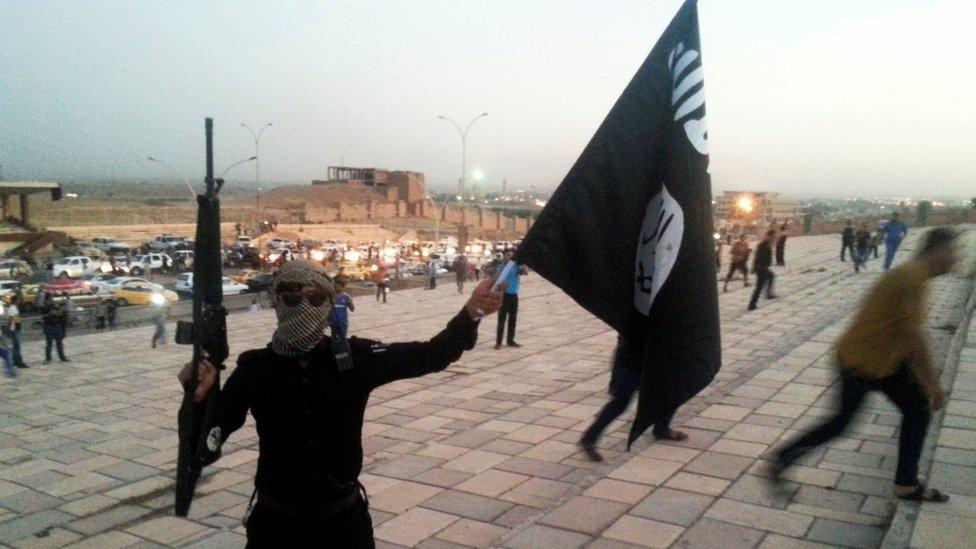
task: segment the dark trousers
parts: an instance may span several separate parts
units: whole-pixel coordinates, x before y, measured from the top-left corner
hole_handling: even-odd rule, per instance
[[[638,388],[639,375],[634,374],[634,386],[628,388],[620,386],[611,394],[611,398],[599,413],[591,426],[585,431],[580,440],[584,445],[595,445],[608,425],[625,412]],[[668,433],[673,414],[654,423],[651,434],[656,438],[664,438]]]
[[[846,261],[845,257],[848,250],[853,260],[855,251],[854,250],[853,242],[842,242],[841,257],[840,255],[841,261]]]
[[[15,366],[24,366],[25,364],[21,352],[20,330],[12,330],[10,334],[12,358]]]
[[[387,290],[387,283],[376,283],[376,300],[379,302],[382,296],[382,302],[386,304]]]
[[[913,486],[918,484],[918,464],[930,417],[930,404],[921,386],[907,365],[903,365],[894,375],[877,380],[870,380],[842,371],[841,375],[840,410],[824,423],[798,438],[779,452],[779,459],[784,465],[788,465],[816,446],[823,444],[840,435],[851,421],[867,393],[872,390],[881,391],[899,408],[903,416],[901,426],[895,483],[900,486]]]
[[[496,344],[501,345],[506,322],[508,321],[506,343],[511,344],[515,343],[515,333],[518,309],[518,294],[511,294],[505,293],[503,296],[503,301],[498,313],[498,320],[496,336]]]
[[[64,332],[60,326],[52,326],[44,325],[43,330],[46,344],[45,347],[45,360],[50,362],[52,355],[52,344],[55,344],[59,359],[63,361],[66,360],[63,344],[63,337]]]
[[[729,271],[726,277],[726,285],[732,280],[734,276],[737,271],[741,271],[743,278],[744,283],[748,283],[748,269],[746,261],[732,261]]]
[[[327,547],[355,549],[371,549],[375,547],[371,517],[366,503],[361,501],[349,509],[331,516],[311,519],[286,516],[274,510],[256,506],[247,521],[247,548],[274,548]]]
[[[775,260],[777,266],[785,266],[785,247],[781,246],[777,246],[775,249]]]
[[[756,285],[749,303],[749,308],[755,308],[762,292],[765,288],[767,299],[771,296],[773,281],[774,283],[775,275],[770,269],[760,269],[757,273]]]

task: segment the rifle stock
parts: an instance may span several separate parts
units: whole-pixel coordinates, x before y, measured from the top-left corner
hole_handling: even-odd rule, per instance
[[[219,459],[222,436],[219,427],[215,425],[220,384],[220,372],[229,353],[226,330],[226,311],[222,304],[222,280],[219,191],[223,181],[213,179],[213,119],[206,118],[205,123],[207,153],[206,193],[197,195],[198,210],[193,271],[193,324],[179,322],[177,330],[177,343],[193,343],[193,353],[190,379],[185,388],[182,404],[178,413],[179,449],[177,469],[175,515],[187,517],[197,481],[204,466]],[[200,404],[193,401],[197,386],[199,364],[205,357],[217,368],[217,381]]]

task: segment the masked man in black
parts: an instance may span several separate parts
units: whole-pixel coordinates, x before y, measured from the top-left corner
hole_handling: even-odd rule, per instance
[[[256,484],[256,502],[246,522],[248,547],[374,547],[373,531],[364,490],[358,480],[363,461],[362,432],[365,410],[371,390],[387,383],[442,370],[475,345],[480,317],[497,311],[502,301],[501,293],[491,290],[492,280],[483,281],[447,327],[429,341],[389,344],[353,337],[348,341],[354,367],[340,372],[335,359],[330,338],[323,333],[329,324],[333,285],[320,264],[295,260],[282,266],[276,274],[271,298],[279,322],[268,347],[243,352],[219,394],[219,421],[223,441],[243,424],[249,410],[254,418],[260,442]],[[200,363],[196,400],[200,403],[217,378],[213,365],[205,360]],[[179,377],[185,385],[191,371],[188,364]]]

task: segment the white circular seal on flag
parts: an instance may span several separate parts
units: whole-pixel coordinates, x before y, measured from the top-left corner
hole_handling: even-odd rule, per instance
[[[634,301],[635,306],[642,315],[648,316],[655,298],[668,277],[676,261],[680,248],[684,227],[683,211],[678,203],[669,193],[666,187],[662,185],[661,191],[648,202],[639,238],[636,257]]]
[[[213,427],[209,432],[207,436],[206,441],[207,447],[210,452],[215,452],[219,449],[221,442],[221,432],[220,427]]]

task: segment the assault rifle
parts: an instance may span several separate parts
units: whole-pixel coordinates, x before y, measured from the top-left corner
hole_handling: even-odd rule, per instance
[[[219,373],[229,353],[226,329],[226,310],[222,304],[222,279],[219,192],[224,180],[214,179],[213,156],[213,122],[211,118],[205,118],[206,146],[206,192],[197,196],[198,210],[193,270],[193,323],[180,321],[177,325],[176,343],[193,345],[191,376],[184,389],[184,397],[178,415],[179,450],[177,468],[175,514],[182,517],[187,516],[197,482],[203,467],[220,458],[222,435],[216,423],[217,401],[220,385]],[[193,402],[198,380],[198,365],[205,357],[217,368],[217,381],[200,404]]]

